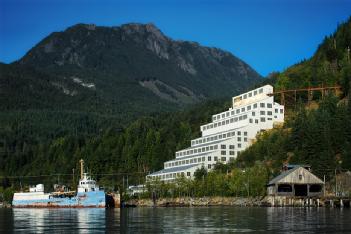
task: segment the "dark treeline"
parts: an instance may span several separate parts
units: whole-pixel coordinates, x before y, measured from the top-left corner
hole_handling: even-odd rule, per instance
[[[29,121],[20,121],[5,125],[1,129],[0,156],[0,175],[32,175],[71,174],[73,168],[78,169],[78,162],[80,158],[85,159],[87,168],[92,174],[96,174],[99,180],[111,184],[111,180],[116,180],[116,177],[101,174],[129,174],[129,183],[136,183],[144,180],[146,174],[162,168],[163,162],[174,157],[175,151],[189,145],[191,139],[200,135],[199,126],[210,120],[211,115],[224,109],[230,105],[221,101],[212,101],[187,111],[168,114],[162,114],[152,117],[143,117],[133,122],[123,129],[120,124],[111,122],[109,127],[96,131],[97,126],[102,125],[103,120],[86,118],[86,121],[76,121],[68,117],[66,123],[61,123],[63,128],[55,130],[55,126],[40,126],[40,119],[33,118],[32,126],[25,126]],[[114,183],[121,184],[123,177],[119,176]],[[71,176],[66,179],[71,181]],[[56,176],[52,180],[57,181]]]

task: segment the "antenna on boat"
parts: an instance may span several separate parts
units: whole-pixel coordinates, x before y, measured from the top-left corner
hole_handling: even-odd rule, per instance
[[[81,174],[81,179],[83,179],[84,167],[84,161],[82,158],[80,161],[80,168],[81,166],[80,170]]]

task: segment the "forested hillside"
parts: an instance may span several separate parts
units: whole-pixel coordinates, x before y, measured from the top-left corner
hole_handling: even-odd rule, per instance
[[[325,37],[323,41],[318,47],[314,55],[310,59],[304,60],[297,64],[290,67],[280,74],[278,73],[274,74],[270,81],[270,82],[275,84],[275,88],[279,90],[307,87],[341,85],[345,94],[348,94],[351,71],[351,17],[344,23],[340,24],[335,32],[331,35]]]
[[[220,101],[212,101],[186,111],[140,118],[125,128],[117,128],[113,125],[97,134],[82,134],[78,131],[74,133],[51,139],[51,138],[44,139],[36,132],[27,131],[17,125],[9,126],[1,131],[1,137],[2,141],[0,147],[0,174],[5,175],[32,175],[63,174],[72,173],[73,168],[78,169],[78,162],[80,158],[85,159],[86,165],[92,173],[97,174],[99,179],[106,180],[116,183],[121,183],[122,176],[113,177],[113,182],[110,176],[105,176],[100,174],[114,174],[123,173],[128,174],[131,184],[142,178],[148,173],[162,168],[163,162],[174,157],[175,151],[189,145],[192,138],[199,136],[200,131],[199,124],[209,121],[211,114],[221,111],[229,107],[230,103],[220,99]],[[61,178],[62,183],[65,179],[71,182],[71,176]],[[47,179],[56,181],[56,177]]]
[[[306,101],[307,92],[297,95],[297,101],[294,106],[287,104],[286,108],[290,109],[290,115],[283,128],[271,130],[259,136],[257,142],[241,154],[237,161],[238,165],[245,166],[251,166],[258,161],[265,162],[269,168],[276,170],[284,163],[310,164],[318,175],[331,174],[336,168],[351,169],[351,132],[350,128],[351,124],[349,93],[351,77],[351,59],[350,55],[351,39],[351,17],[347,22],[340,24],[335,33],[325,38],[318,48],[315,54],[309,59],[292,66],[281,73],[275,73],[265,82],[274,85],[276,90],[338,85],[342,86],[342,91],[337,97],[332,94],[324,100],[319,92],[315,92],[313,99],[317,109],[309,108]]]

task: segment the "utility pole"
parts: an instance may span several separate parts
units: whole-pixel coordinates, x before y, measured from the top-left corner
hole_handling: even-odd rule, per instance
[[[335,170],[335,197],[337,197],[337,181],[336,172],[336,168]]]
[[[74,191],[75,183],[75,170],[73,167],[72,172],[72,184],[73,182],[72,188]]]
[[[324,198],[326,193],[325,185],[326,179],[324,174],[324,183],[323,190]]]
[[[126,184],[127,190],[129,186],[128,181],[128,174],[127,177]]]
[[[80,167],[81,179],[83,179],[84,167],[84,161],[82,158],[80,161]]]

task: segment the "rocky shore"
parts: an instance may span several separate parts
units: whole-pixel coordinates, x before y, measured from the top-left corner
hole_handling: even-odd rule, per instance
[[[151,199],[133,199],[129,200],[124,203],[125,206],[148,207],[179,207],[200,206],[270,206],[270,204],[265,197],[261,198],[253,198],[231,197],[204,197],[198,198],[184,197],[179,198],[164,198],[158,199],[154,201]]]
[[[248,198],[242,197],[217,197],[204,197],[194,198],[190,197],[166,198],[162,198],[154,200],[150,199],[131,199],[122,203],[121,206],[124,207],[179,207],[222,206],[229,206],[252,207],[350,207],[351,201],[349,197],[323,197],[323,198],[283,197],[278,196],[252,197]]]

